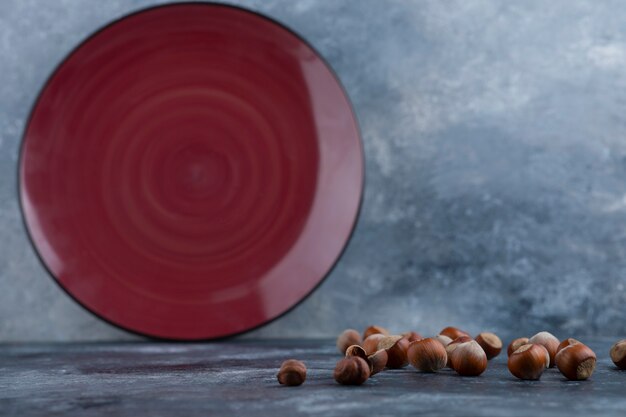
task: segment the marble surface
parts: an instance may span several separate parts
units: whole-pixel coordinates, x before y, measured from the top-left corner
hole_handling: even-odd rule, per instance
[[[611,340],[597,339],[590,344],[598,356],[598,365],[590,380],[569,382],[555,369],[546,370],[539,381],[522,381],[513,377],[506,368],[505,353],[490,361],[488,368],[480,377],[461,377],[449,369],[433,374],[420,373],[410,367],[399,370],[387,370],[372,377],[360,387],[339,386],[331,376],[336,362],[340,357],[332,340],[276,340],[228,342],[208,344],[116,343],[102,344],[56,344],[0,346],[0,413],[4,416],[70,415],[77,416],[134,416],[138,415],[165,416],[249,415],[346,417],[359,415],[392,416],[410,415],[483,416],[623,416],[626,409],[626,399],[623,394],[626,372],[617,370],[607,357]],[[299,387],[279,386],[275,373],[286,358],[298,358],[306,363],[308,370],[306,383]]]
[[[509,2],[482,0],[425,1],[413,2],[365,0],[241,0],[234,3],[271,15],[302,34],[329,60],[347,89],[361,124],[366,153],[367,171],[363,210],[354,237],[342,261],[317,292],[289,314],[249,337],[328,337],[347,327],[363,328],[372,321],[402,330],[414,327],[430,335],[450,323],[475,332],[485,329],[524,335],[546,328],[560,335],[626,335],[626,109],[626,11],[621,1],[570,0]],[[57,288],[37,260],[22,227],[16,195],[16,171],[19,142],[32,102],[53,68],[78,43],[97,28],[129,12],[161,2],[148,0],[5,0],[0,3],[0,229],[0,341],[93,340],[125,340],[135,338],[113,328],[86,313]]]

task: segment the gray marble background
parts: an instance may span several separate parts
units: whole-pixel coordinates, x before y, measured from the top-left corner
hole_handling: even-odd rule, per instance
[[[373,321],[400,331],[411,328],[432,334],[447,324],[456,324],[473,332],[488,328],[506,335],[526,335],[545,328],[559,335],[626,336],[626,9],[622,1],[380,1],[338,1],[244,0],[235,2],[274,17],[302,34],[326,57],[341,78],[353,102],[362,127],[367,163],[367,181],[361,218],[349,247],[335,271],[309,299],[283,318],[246,336],[316,337],[333,335],[346,326],[361,328]],[[16,169],[19,141],[31,105],[50,72],[69,51],[95,29],[128,12],[159,1],[2,0],[0,10],[0,341],[85,340],[134,339],[131,335],[110,327],[77,306],[47,276],[30,246],[21,223],[16,196]]]

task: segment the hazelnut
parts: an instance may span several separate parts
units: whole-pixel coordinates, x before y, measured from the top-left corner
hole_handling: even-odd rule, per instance
[[[447,365],[445,365],[449,368],[452,368],[451,361],[451,355],[453,351],[457,348],[460,343],[464,343],[473,340],[471,337],[467,336],[461,336],[456,339],[452,341],[447,345],[445,349],[447,354]]]
[[[277,378],[279,383],[287,386],[298,386],[305,382],[306,376],[306,366],[300,361],[294,359],[290,359],[283,362],[277,374]]]
[[[502,342],[500,338],[496,334],[488,332],[483,332],[478,335],[475,339],[478,344],[482,347],[486,354],[488,360],[492,359],[500,354],[502,347]]]
[[[408,340],[400,336],[386,336],[379,341],[377,350],[384,349],[386,350],[388,355],[387,366],[389,368],[401,368],[408,365],[407,351],[409,343]]]
[[[465,336],[470,337],[469,333],[463,331],[457,328],[453,327],[446,327],[438,334],[448,336],[450,339],[454,340],[461,336]]]
[[[387,336],[389,335],[389,331],[383,327],[372,325],[365,329],[363,336],[363,340],[367,339],[370,336],[374,334],[381,334]]]
[[[388,355],[386,350],[382,349],[367,357],[370,364],[371,375],[375,375],[384,369],[387,363],[388,359]]]
[[[334,371],[334,378],[339,384],[346,385],[361,385],[368,379],[371,373],[369,365],[362,357],[352,356],[340,360],[337,364]]]
[[[610,355],[611,359],[618,368],[622,369],[626,369],[626,339],[617,342],[611,347],[610,351]]]
[[[561,341],[561,342],[558,346],[556,351],[556,355],[557,354],[564,348],[570,345],[580,343],[578,340],[572,338],[568,338]]]
[[[447,336],[441,334],[434,337],[438,341],[445,347],[450,343],[452,342],[452,339]]]
[[[409,331],[409,332],[402,333],[402,336],[405,338],[410,342],[423,339],[423,337],[418,333],[413,331]]]
[[[459,375],[466,376],[477,376],[483,373],[487,367],[487,358],[485,352],[475,340],[469,340],[471,341],[461,343],[454,349],[451,355],[451,363],[452,367]]]
[[[507,355],[509,356],[520,347],[523,345],[527,344],[530,340],[526,337],[522,337],[520,338],[514,339],[509,345],[507,349]]]
[[[549,367],[554,367],[555,363],[555,357],[557,349],[560,343],[556,337],[550,333],[545,331],[542,331],[533,336],[529,339],[529,343],[538,344],[543,345],[547,349],[550,356],[550,363]]]
[[[372,334],[364,340],[362,345],[368,355],[374,354],[378,349],[378,342],[386,336],[382,334]]]
[[[571,380],[584,380],[589,378],[595,369],[596,363],[596,355],[591,349],[582,343],[575,343],[564,348],[556,355],[555,359],[556,365],[561,373],[567,378]]]
[[[407,356],[410,364],[417,369],[424,372],[435,372],[445,367],[447,362],[447,354],[445,349],[440,342],[433,338],[427,338],[411,342],[407,350]]]
[[[370,367],[371,376],[383,370],[386,365],[388,357],[386,350],[380,350],[371,355],[367,355],[365,349],[358,345],[352,345],[346,349],[345,357],[351,357],[356,356],[366,360]]]
[[[352,345],[360,345],[362,342],[360,334],[357,330],[351,329],[347,329],[342,332],[337,339],[336,345],[339,351],[344,355],[347,348]]]
[[[525,380],[538,380],[549,363],[549,356],[546,349],[542,345],[534,344],[524,344],[512,353],[508,359],[508,370],[517,378]]]

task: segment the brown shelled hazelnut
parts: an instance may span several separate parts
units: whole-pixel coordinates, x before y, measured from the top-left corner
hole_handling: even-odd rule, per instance
[[[370,336],[374,334],[381,334],[385,336],[389,336],[389,331],[386,329],[380,326],[372,325],[365,329],[364,333],[363,334],[363,340],[367,339]]]
[[[457,347],[452,351],[451,358],[451,366],[460,376],[477,376],[483,373],[487,367],[487,358],[485,352],[476,341],[472,340],[467,342],[459,343]]]
[[[290,359],[283,362],[277,374],[277,378],[279,383],[287,386],[298,386],[302,384],[306,379],[306,366],[300,361],[294,359]]]
[[[339,384],[346,385],[361,385],[369,378],[371,373],[369,364],[362,358],[355,356],[347,357],[338,362],[334,371],[334,378]]]
[[[373,354],[368,356],[368,361],[370,364],[371,371],[371,375],[374,375],[382,371],[385,367],[387,363],[388,359],[388,355],[386,350],[382,349]]]
[[[444,335],[439,334],[433,338],[435,339],[443,345],[441,346],[447,347],[452,341],[453,340],[449,337]]]
[[[557,354],[564,348],[570,345],[580,343],[578,340],[571,338],[567,338],[560,342],[560,343],[557,348],[556,353]]]
[[[509,343],[507,350],[507,355],[509,356],[520,347],[523,345],[527,344],[529,342],[529,338],[525,337],[515,339]]]
[[[370,355],[374,353],[378,350],[378,344],[380,340],[387,336],[379,333],[376,334],[373,334],[368,337],[363,341],[362,345],[368,355]]]
[[[488,332],[483,332],[478,335],[475,339],[478,344],[482,347],[486,354],[488,360],[492,359],[500,354],[502,347],[502,342],[500,338],[496,334]]]
[[[449,368],[452,368],[451,359],[452,352],[457,348],[459,344],[467,342],[473,340],[471,337],[467,336],[460,336],[454,340],[449,343],[448,344],[445,348],[447,355],[447,365],[445,365]]]
[[[347,348],[352,345],[361,345],[362,342],[360,334],[357,330],[351,329],[346,329],[338,336],[337,340],[336,345],[339,351],[344,355]]]
[[[413,331],[409,331],[409,332],[402,333],[402,336],[405,338],[410,342],[423,339],[423,337],[418,333]]]
[[[549,363],[549,356],[546,349],[542,345],[532,344],[525,344],[521,346],[510,355],[508,359],[508,368],[511,373],[518,378],[525,380],[535,380],[539,379],[543,372],[547,367]]]
[[[547,349],[550,356],[550,363],[549,367],[555,367],[555,358],[556,352],[560,342],[555,336],[550,333],[546,331],[542,331],[533,336],[529,339],[529,343],[538,344],[543,345]]]
[[[443,329],[442,330],[439,334],[442,335],[447,336],[451,339],[454,340],[462,336],[470,337],[471,338],[470,334],[455,327],[450,326]]]
[[[556,365],[561,373],[567,378],[571,380],[584,380],[589,378],[595,370],[596,362],[596,355],[590,348],[582,343],[575,343],[563,348],[556,356],[555,359]]]
[[[424,372],[435,372],[445,367],[447,362],[447,354],[445,349],[440,342],[433,338],[428,338],[414,341],[409,344],[407,352],[407,356],[410,364],[417,369]]]
[[[616,366],[621,369],[626,369],[626,339],[617,342],[611,347],[610,351],[610,355],[611,359]]]
[[[388,356],[387,365],[388,368],[401,368],[408,365],[407,351],[409,343],[408,340],[400,336],[388,336],[381,339],[378,344],[377,350],[383,349],[387,351]]]

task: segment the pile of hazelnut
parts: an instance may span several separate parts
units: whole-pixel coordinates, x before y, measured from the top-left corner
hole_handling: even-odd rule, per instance
[[[334,379],[341,385],[361,385],[369,378],[385,369],[396,369],[411,365],[420,372],[436,372],[444,368],[450,368],[462,376],[478,376],[486,370],[489,360],[499,355],[503,346],[501,339],[495,333],[483,332],[473,338],[466,332],[454,327],[446,327],[435,337],[424,338],[418,333],[412,331],[397,335],[391,335],[385,328],[378,326],[369,326],[362,335],[354,329],[347,329],[340,334],[337,340],[337,348],[345,357],[338,361],[334,370]],[[508,368],[512,375],[523,380],[538,380],[546,368],[556,367],[568,380],[585,380],[591,376],[596,367],[596,355],[589,347],[575,339],[570,338],[560,341],[549,332],[543,331],[529,338],[525,337],[514,339],[507,347]],[[291,358],[283,363],[277,375],[279,383],[289,386],[301,385],[306,380],[306,366],[300,361]],[[611,359],[619,369],[626,369],[626,339],[614,344],[610,351]]]

